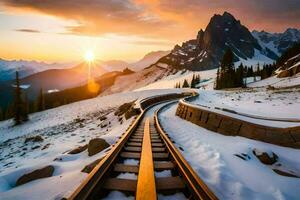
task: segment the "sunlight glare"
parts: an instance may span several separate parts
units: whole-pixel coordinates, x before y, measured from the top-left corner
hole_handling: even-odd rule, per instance
[[[94,55],[93,51],[90,50],[86,52],[84,56],[85,60],[90,63],[91,62],[93,62],[95,58]]]

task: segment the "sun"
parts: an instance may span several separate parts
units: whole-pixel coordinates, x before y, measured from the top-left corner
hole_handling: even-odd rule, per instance
[[[93,62],[95,58],[94,56],[94,52],[90,50],[89,50],[85,53],[84,58],[85,60],[90,63],[91,62]]]

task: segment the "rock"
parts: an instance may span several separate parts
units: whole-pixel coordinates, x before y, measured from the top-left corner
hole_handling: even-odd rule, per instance
[[[108,125],[106,124],[101,124],[100,127],[102,128],[104,128]]]
[[[268,85],[267,88],[267,90],[274,90],[276,88],[274,86]]]
[[[36,146],[35,146],[31,148],[32,150],[40,148],[40,146],[38,145]]]
[[[290,72],[288,70],[284,70],[280,72],[277,76],[279,78],[289,77],[290,76]]]
[[[32,142],[41,142],[45,140],[39,135],[36,136],[30,137],[29,137],[25,139],[25,143]]]
[[[80,146],[74,149],[67,153],[70,154],[77,154],[82,152],[86,150],[88,146],[87,144],[83,146]]]
[[[35,180],[48,177],[51,177],[54,171],[54,167],[50,165],[51,166],[47,166],[41,169],[38,169],[34,171],[27,174],[25,174],[18,179],[16,183],[16,186],[18,186]]]
[[[254,148],[253,153],[260,161],[261,162],[264,164],[269,165],[271,165],[277,162],[278,160],[278,156],[274,153],[272,151],[272,156],[273,157],[269,156],[269,154],[265,152],[261,153],[257,153],[257,152]]]
[[[300,177],[299,177],[296,175],[292,174],[288,172],[282,171],[278,169],[272,169],[274,172],[280,175],[290,177],[300,178]]]
[[[74,123],[80,123],[84,122],[84,119],[78,118],[77,117],[74,121],[76,122]]]
[[[101,159],[98,159],[87,165],[81,170],[81,172],[88,173],[90,173],[95,167],[103,158],[99,158]]]
[[[95,138],[95,139],[90,140],[88,146],[88,155],[91,156],[92,156],[100,152],[104,149],[109,147],[110,145],[103,139],[99,138]]]
[[[49,148],[50,144],[49,142],[48,144],[44,145],[46,146],[43,146],[41,150],[45,150],[45,149]]]
[[[103,121],[107,119],[107,117],[106,116],[102,116],[99,118],[101,122],[102,121]]]

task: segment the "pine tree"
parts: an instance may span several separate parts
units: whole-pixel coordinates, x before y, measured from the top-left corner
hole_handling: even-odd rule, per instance
[[[36,111],[41,111],[45,110],[45,101],[43,91],[43,90],[41,87],[38,98],[37,99],[37,103],[36,107],[37,105]]]
[[[15,125],[21,124],[22,120],[22,109],[23,103],[21,97],[21,91],[19,79],[19,74],[17,70],[16,73],[16,84],[15,93],[14,110],[14,117]]]
[[[190,88],[195,88],[196,87],[196,83],[195,74],[193,74],[193,75],[190,86],[192,87]]]
[[[220,76],[220,67],[218,67],[217,72],[216,82],[215,87],[216,90],[221,89]]]
[[[189,88],[190,87],[187,80],[185,78],[182,86],[182,88]]]
[[[18,71],[16,71],[16,79],[15,92],[13,113],[15,124],[15,125],[19,125],[20,124],[24,121],[27,121],[28,119],[28,100],[24,103],[22,99],[22,90],[20,86],[19,75]],[[8,114],[7,114],[10,118],[10,114],[11,112],[8,108]],[[27,98],[25,99],[27,100]]]
[[[222,59],[221,63],[221,67],[219,72],[218,81],[216,88],[221,89],[226,88],[230,88],[234,87],[235,83],[235,73],[233,61],[234,56],[231,50],[229,48],[225,53]]]

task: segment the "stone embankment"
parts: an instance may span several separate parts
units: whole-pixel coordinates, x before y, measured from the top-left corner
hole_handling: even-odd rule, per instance
[[[288,128],[283,128],[271,127],[263,125],[251,123],[237,118],[235,118],[209,110],[203,107],[194,105],[183,99],[180,100],[177,108],[176,115],[188,121],[212,131],[217,132],[224,135],[233,136],[239,136],[274,144],[289,147],[300,149],[300,126]]]

